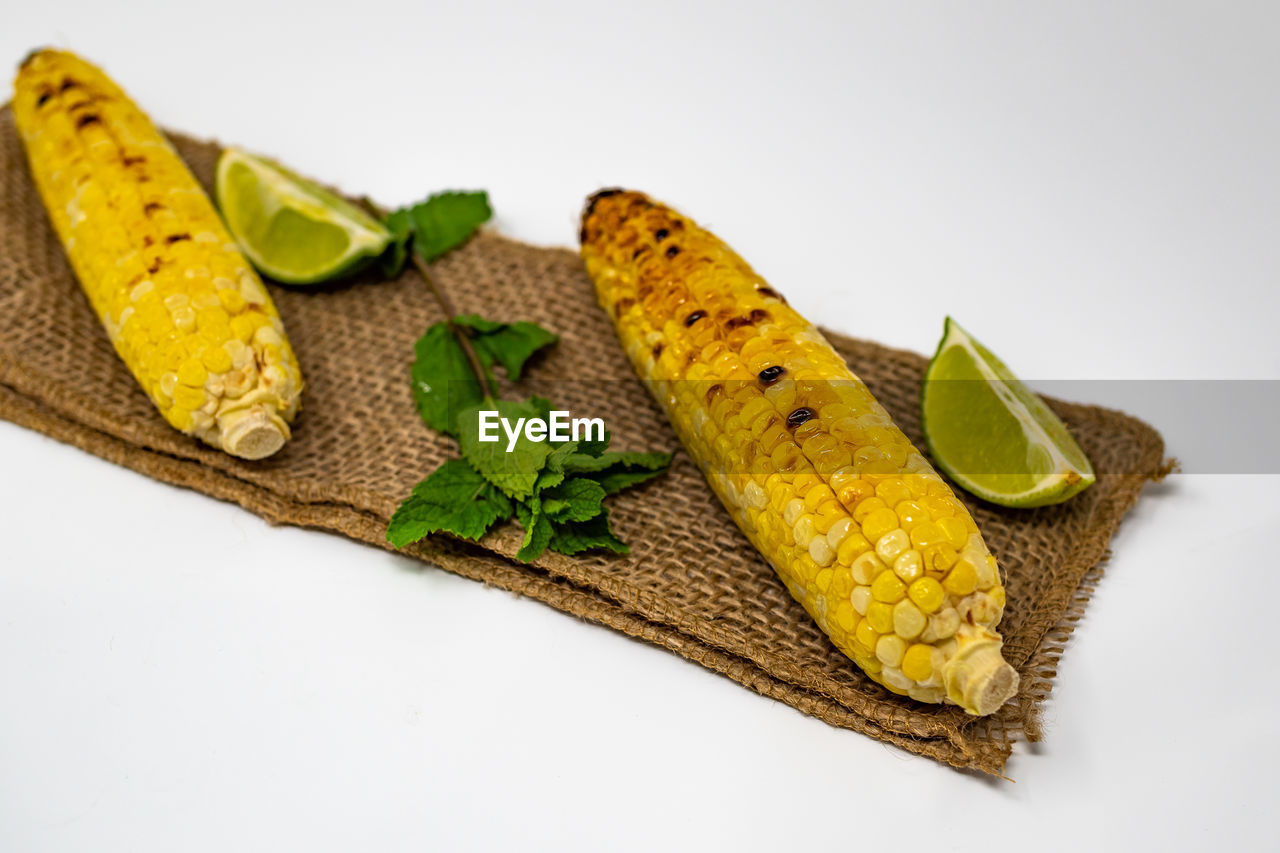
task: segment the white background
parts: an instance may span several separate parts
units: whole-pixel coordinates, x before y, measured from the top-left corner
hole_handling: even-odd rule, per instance
[[[1007,769],[1016,785],[965,775],[801,715],[674,656],[493,589],[330,535],[270,527],[239,508],[151,481],[3,422],[0,429],[0,850],[839,849],[975,849],[1016,842],[1048,848],[1185,849],[1266,843],[1280,746],[1275,729],[1278,476],[1179,476],[1150,489],[1117,536],[1107,574],[1060,667],[1043,745],[1018,748]],[[159,122],[282,157],[298,169],[394,205],[452,186],[490,190],[501,232],[538,243],[571,245],[582,197],[603,184],[643,187],[715,227],[811,317],[847,332],[928,352],[950,312],[1028,378],[1276,378],[1280,200],[1277,15],[1267,3],[674,4],[296,3],[42,3],[2,0],[0,66],[45,43],[73,48],[106,67]]]

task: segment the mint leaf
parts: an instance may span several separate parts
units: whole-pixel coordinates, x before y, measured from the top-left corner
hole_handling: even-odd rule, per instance
[[[483,392],[457,339],[446,323],[441,322],[431,326],[415,344],[416,358],[411,368],[411,375],[414,398],[421,416],[432,429],[452,435],[457,435],[457,416],[463,410],[480,402],[483,398]]]
[[[603,487],[595,481],[587,478],[574,478],[541,492],[539,496],[544,511],[551,521],[562,522],[579,522],[588,520],[600,514],[606,493]]]
[[[607,495],[612,495],[622,490],[657,477],[665,471],[665,467],[661,469],[647,470],[640,469],[632,470],[621,470],[609,472],[596,476],[596,479]]]
[[[655,477],[669,467],[672,458],[672,454],[657,452],[606,452],[596,456],[590,456],[584,453],[576,453],[567,460],[564,467],[567,474],[578,474],[587,476],[598,482],[608,495]]]
[[[553,449],[547,442],[534,442],[527,437],[523,424],[519,424],[519,434],[509,453],[508,448],[510,440],[501,424],[490,429],[489,436],[498,436],[496,441],[480,442],[479,414],[482,410],[495,411],[515,428],[519,420],[539,416],[538,404],[534,400],[514,401],[487,399],[462,411],[457,418],[457,434],[462,455],[488,480],[513,499],[519,500],[530,497],[548,456]]]
[[[542,470],[535,483],[534,494],[540,494],[547,489],[557,486],[565,480],[565,463],[576,451],[576,442],[567,442],[553,448],[548,454]],[[542,401],[542,398],[534,397],[532,401]]]
[[[629,547],[613,533],[610,527],[607,509],[603,508],[599,514],[585,521],[575,522],[552,523],[552,533],[547,547],[560,553],[571,556],[587,550],[598,549],[608,550],[618,554],[629,554]]]
[[[517,516],[526,533],[521,548],[517,551],[516,558],[525,562],[530,562],[542,554],[553,536],[552,524],[544,512],[538,497],[534,496],[529,502],[522,502],[516,505]]]
[[[395,211],[383,222],[398,237],[408,229],[412,231],[413,248],[429,263],[466,242],[482,224],[491,218],[492,212],[485,191],[472,192],[446,192],[435,194],[423,202]]]
[[[391,518],[386,535],[389,542],[397,548],[419,540],[432,533],[447,532],[467,539],[478,540],[495,522],[513,514],[510,500],[462,459],[453,459],[444,463],[434,472],[415,486],[410,496],[403,501]]]
[[[408,260],[413,231],[412,218],[407,209],[400,209],[389,214],[383,223],[392,234],[392,240],[379,260],[380,271],[385,279],[393,279],[398,277]]]
[[[602,439],[597,441],[592,439],[584,440],[579,443],[579,450],[583,453],[590,456],[597,457],[606,451],[611,440],[611,432],[606,428],[603,435]]]
[[[495,361],[503,366],[509,378],[513,381],[519,380],[526,361],[538,351],[557,342],[559,337],[533,322],[521,321],[510,323],[500,323],[482,319],[477,314],[455,316],[454,323],[472,330],[472,339],[475,347],[485,360],[486,366]]]

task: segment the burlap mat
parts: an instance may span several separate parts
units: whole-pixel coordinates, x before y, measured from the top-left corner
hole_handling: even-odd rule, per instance
[[[732,524],[687,456],[679,452],[668,475],[610,499],[615,528],[632,547],[631,556],[548,554],[533,567],[512,561],[520,531],[508,526],[476,546],[441,537],[408,550],[416,557],[467,577],[508,589],[670,650],[804,712],[961,768],[999,773],[1017,737],[1038,738],[1037,707],[1047,695],[1060,654],[1097,581],[1110,537],[1148,479],[1160,475],[1164,447],[1158,432],[1134,418],[1103,408],[1054,402],[1102,474],[1097,485],[1062,507],[1020,513],[968,502],[1007,578],[1006,655],[1023,677],[1018,698],[992,717],[976,720],[953,708],[925,705],[885,692],[836,651]],[[31,182],[8,107],[0,111],[0,416],[150,476],[237,503],[271,521],[325,529],[383,547],[386,520],[414,483],[456,449],[423,426],[416,413],[407,379],[413,341],[441,315],[421,280],[411,271],[390,284],[369,279],[322,289],[271,288],[308,382],[301,416],[287,449],[267,461],[250,464],[206,448],[168,428],[120,363],[69,270]],[[680,445],[626,361],[575,253],[564,249],[536,248],[486,233],[435,264],[437,278],[461,310],[497,319],[533,319],[562,335],[559,346],[531,370],[530,379],[559,404],[607,419],[616,449],[675,450]],[[918,441],[917,396],[924,357],[832,334],[831,339],[912,438]],[[175,134],[174,142],[207,186],[219,148]]]

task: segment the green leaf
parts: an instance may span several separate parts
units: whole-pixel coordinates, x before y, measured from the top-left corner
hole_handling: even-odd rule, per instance
[[[638,470],[619,470],[597,475],[596,479],[607,495],[614,494],[622,490],[654,478],[663,473],[665,469],[651,470],[636,469]]]
[[[528,501],[517,504],[517,516],[526,532],[521,548],[517,551],[516,558],[525,562],[530,562],[542,554],[553,536],[553,530],[551,522],[543,510],[539,498],[535,496]]]
[[[408,260],[413,231],[412,219],[407,209],[400,209],[389,214],[383,223],[392,234],[392,239],[379,261],[380,269],[384,278],[393,279],[398,277]]]
[[[435,194],[423,202],[395,211],[385,221],[395,235],[399,227],[402,231],[406,218],[411,225],[414,249],[429,263],[466,242],[482,224],[491,218],[492,212],[485,191],[472,192],[447,192]]]
[[[411,369],[411,375],[414,398],[421,416],[432,429],[452,435],[457,435],[457,417],[463,410],[480,402],[485,395],[458,341],[446,323],[433,324],[415,344],[416,358]]]
[[[552,533],[547,547],[560,553],[571,556],[587,550],[604,549],[619,554],[629,554],[629,547],[613,533],[610,527],[607,509],[603,508],[599,514],[587,520],[578,522],[552,523]]]
[[[387,531],[387,540],[397,548],[419,540],[432,533],[447,532],[467,539],[476,540],[483,536],[496,521],[511,516],[513,509],[510,500],[462,459],[453,459],[444,463],[434,472],[415,486],[410,496],[403,501],[391,518]]]
[[[515,401],[485,399],[479,404],[471,406],[460,413],[457,420],[458,438],[462,454],[486,479],[512,498],[520,500],[534,495],[534,487],[553,448],[547,442],[534,442],[526,436],[523,424],[519,424],[519,433],[512,448],[508,451],[510,440],[501,424],[488,430],[490,437],[496,435],[498,440],[480,441],[479,415],[481,411],[497,411],[498,417],[507,419],[515,429],[519,420],[540,416],[538,407],[533,400]]]
[[[581,452],[589,456],[598,457],[606,451],[611,440],[611,432],[606,427],[602,439],[598,440],[589,439],[579,442],[579,448]]]
[[[606,494],[611,494],[633,485],[639,484],[660,474],[668,468],[672,459],[672,454],[657,452],[605,452],[596,457],[577,452],[565,462],[566,474],[578,474],[588,476],[600,483]]]
[[[580,522],[593,518],[601,512],[606,492],[600,484],[593,480],[585,478],[571,478],[559,485],[542,491],[539,496],[545,513],[553,522]]]
[[[472,340],[477,351],[487,357],[487,363],[497,362],[503,366],[512,382],[519,380],[526,361],[538,351],[557,342],[559,337],[533,322],[521,321],[510,323],[500,323],[483,319],[473,314],[454,317],[455,324],[472,330]]]

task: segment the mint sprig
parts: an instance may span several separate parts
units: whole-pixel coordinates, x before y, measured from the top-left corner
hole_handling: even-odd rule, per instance
[[[476,541],[500,522],[514,517],[526,532],[516,559],[532,561],[548,549],[571,555],[596,548],[626,554],[627,546],[611,531],[605,497],[652,478],[668,469],[671,453],[608,452],[611,436],[606,429],[603,439],[558,442],[530,440],[522,430],[508,452],[510,438],[501,427],[489,432],[499,440],[480,442],[480,411],[494,411],[513,424],[520,418],[548,418],[553,404],[537,395],[521,400],[498,400],[485,390],[496,386],[492,368],[499,364],[510,380],[517,381],[529,359],[558,340],[557,336],[532,322],[493,322],[473,315],[460,315],[449,323],[435,323],[415,344],[416,359],[411,370],[415,402],[427,426],[457,438],[462,458],[450,460],[417,485],[393,516],[388,527],[388,541],[399,548],[440,531]],[[458,334],[465,335],[476,356],[474,363],[465,356]]]
[[[466,242],[493,214],[484,192],[445,192],[387,214],[368,201],[393,234],[393,242],[380,261],[386,277],[397,277],[408,262],[415,266],[448,319],[431,326],[415,344],[415,359],[410,371],[414,401],[427,427],[457,439],[462,458],[449,460],[415,486],[390,519],[386,539],[398,549],[436,533],[448,533],[470,540],[478,540],[497,524],[514,516],[526,532],[516,558],[531,562],[549,548],[569,555],[596,548],[627,554],[627,546],[612,533],[604,500],[608,495],[656,476],[670,466],[670,453],[608,453],[611,436],[567,442],[532,441],[522,429],[513,442],[501,427],[496,430],[498,441],[480,441],[480,411],[494,411],[513,424],[520,418],[548,419],[552,403],[536,395],[523,400],[498,400],[495,367],[500,365],[508,380],[518,382],[531,358],[559,341],[557,336],[534,322],[496,322],[473,314],[457,314],[444,291],[436,285],[427,264]]]
[[[411,251],[416,251],[428,264],[466,242],[482,224],[491,218],[492,210],[486,193],[482,191],[470,192],[449,191],[436,194],[419,203],[393,211],[384,217],[384,224],[392,232],[392,241],[380,260],[382,274],[389,279],[397,277],[411,257]]]

